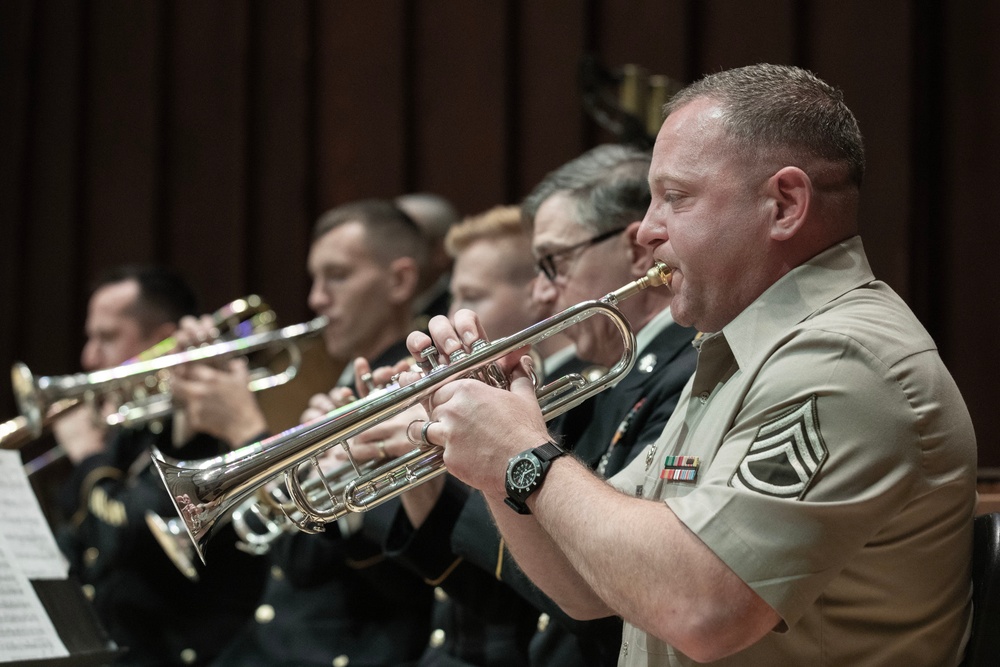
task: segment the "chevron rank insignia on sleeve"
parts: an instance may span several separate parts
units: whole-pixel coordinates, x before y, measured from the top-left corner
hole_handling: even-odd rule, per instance
[[[828,451],[821,435],[816,405],[817,397],[813,395],[802,404],[774,420],[761,426],[747,453],[729,481],[729,486],[780,498],[793,499],[801,498],[828,455]]]

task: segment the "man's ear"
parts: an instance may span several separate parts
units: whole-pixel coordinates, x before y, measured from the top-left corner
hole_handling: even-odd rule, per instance
[[[415,260],[410,257],[398,257],[389,264],[388,297],[391,303],[396,304],[404,303],[410,300],[415,296],[419,278],[419,268]]]
[[[775,173],[768,181],[768,192],[774,203],[774,215],[770,229],[770,237],[777,241],[787,241],[796,235],[805,223],[812,201],[813,189],[811,179],[803,170],[797,167],[784,167]]]
[[[641,220],[630,223],[626,228],[624,233],[627,243],[626,242],[630,271],[631,275],[638,278],[644,275],[653,266],[652,248],[639,243],[637,236],[641,224]]]

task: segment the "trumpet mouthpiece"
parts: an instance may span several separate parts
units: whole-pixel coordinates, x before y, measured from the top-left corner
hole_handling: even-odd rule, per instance
[[[648,282],[647,287],[655,287],[664,285],[669,281],[671,273],[670,269],[663,262],[657,261],[647,272],[645,278]]]
[[[660,286],[666,284],[669,280],[671,272],[664,263],[657,261],[652,268],[648,270],[644,276],[605,296],[603,300],[614,305],[621,301],[630,297],[642,290],[652,287]]]

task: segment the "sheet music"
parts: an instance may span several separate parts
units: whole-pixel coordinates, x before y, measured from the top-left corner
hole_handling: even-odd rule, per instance
[[[0,663],[22,660],[61,657],[68,656],[69,652],[59,637],[41,602],[38,598],[28,578],[14,564],[19,560],[12,552],[4,535],[0,532]]]
[[[35,495],[23,470],[19,452],[12,450],[0,450],[0,535],[4,538],[13,559],[10,564],[29,579],[65,579],[68,575],[68,566],[57,545]]]

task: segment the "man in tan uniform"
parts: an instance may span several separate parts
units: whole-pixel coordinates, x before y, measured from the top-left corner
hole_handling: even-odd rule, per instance
[[[673,318],[700,330],[698,367],[662,437],[607,485],[549,443],[522,360],[509,359],[514,385],[508,393],[465,379],[444,385],[429,401],[432,423],[424,429],[428,441],[445,446],[448,471],[482,491],[517,563],[546,593],[579,619],[618,614],[626,620],[619,664],[644,665],[958,665],[971,619],[971,542],[975,495],[976,444],[967,408],[928,334],[900,298],[871,274],[856,224],[865,157],[860,132],[839,91],[797,67],[759,65],[712,74],[674,97],[656,143],[650,174],[652,202],[638,236],[670,268]],[[429,329],[439,350],[446,355],[484,335],[471,312],[460,312],[451,321],[436,318]],[[429,344],[427,335],[412,333],[411,351]]]

